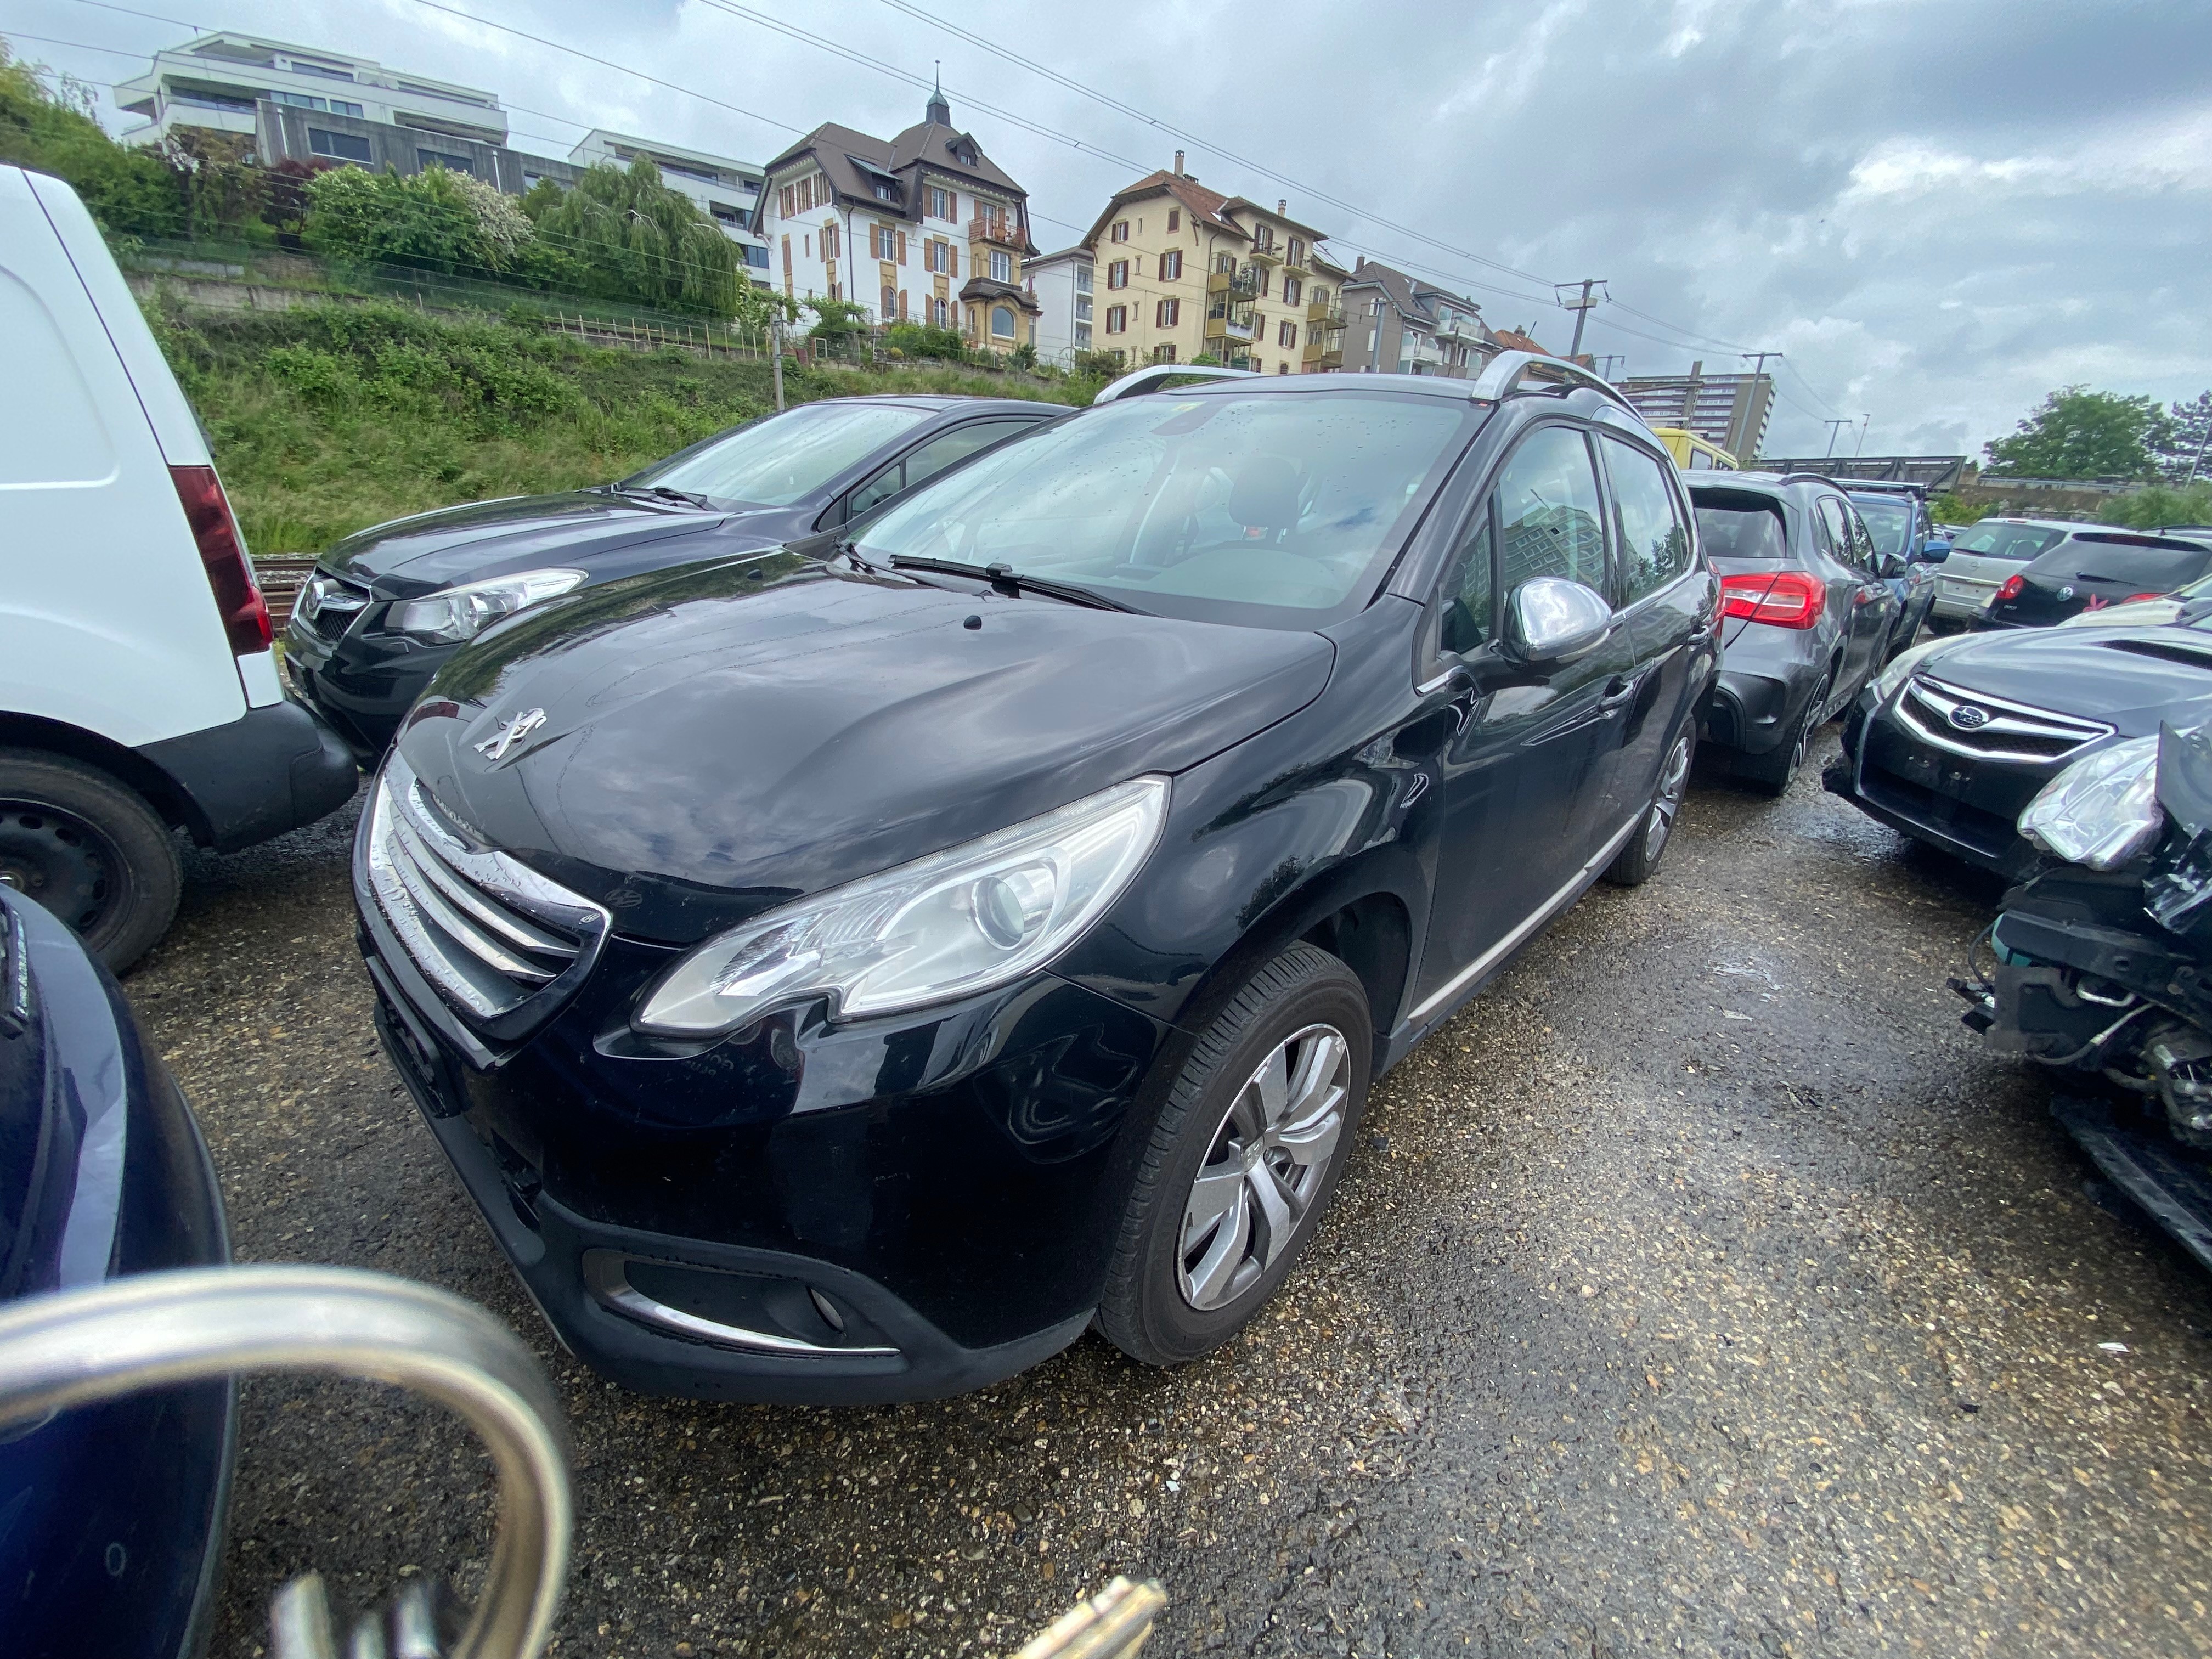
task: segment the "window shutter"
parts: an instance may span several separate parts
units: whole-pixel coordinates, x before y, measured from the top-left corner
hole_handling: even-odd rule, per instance
[[[949,243],[945,247],[950,264],[949,276],[956,279],[959,276],[959,251],[957,245]]]
[[[896,233],[896,262],[902,265],[907,262],[907,253],[906,235],[902,228]]]

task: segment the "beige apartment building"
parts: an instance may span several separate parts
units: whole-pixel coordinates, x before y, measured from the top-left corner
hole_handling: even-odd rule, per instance
[[[1176,152],[1174,168],[1154,173],[1115,193],[1084,240],[1094,264],[1093,348],[1113,351],[1127,365],[1210,358],[1224,365],[1272,374],[1327,371],[1342,367],[1344,325],[1340,284],[1346,274],[1322,251],[1326,233],[1288,217],[1286,201],[1269,211],[1249,199],[1214,192],[1184,171],[1182,152]]]

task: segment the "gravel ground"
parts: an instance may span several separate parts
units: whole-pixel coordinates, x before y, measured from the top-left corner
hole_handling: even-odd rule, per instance
[[[1780,804],[1701,781],[1665,869],[1640,891],[1596,890],[1379,1089],[1332,1215],[1279,1299],[1231,1348],[1176,1374],[1141,1370],[1096,1339],[989,1393],[942,1403],[842,1413],[651,1401],[601,1383],[554,1346],[375,1047],[345,886],[349,814],[248,855],[196,862],[183,916],[127,989],[199,1109],[225,1182],[240,1259],[348,1262],[419,1278],[483,1301],[523,1331],[554,1373],[574,1421],[580,1521],[558,1654],[981,1654],[1005,1650],[1113,1571],[1158,1575],[1173,1598],[1158,1651],[1265,1654],[2193,1654],[2211,1650],[2212,1429],[2207,1429],[2208,1281],[2102,1194],[2045,1111],[2045,1085],[1978,1046],[1942,984],[1996,893],[1819,793],[1815,763]],[[367,1385],[250,1383],[218,1654],[259,1653],[264,1599],[283,1576],[315,1564],[356,1601],[422,1570],[470,1578],[488,1538],[489,1463],[449,1419]]]

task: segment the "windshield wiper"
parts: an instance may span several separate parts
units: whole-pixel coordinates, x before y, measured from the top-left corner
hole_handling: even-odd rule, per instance
[[[1090,588],[1018,574],[1003,563],[981,568],[959,562],[892,556],[889,562],[893,569],[925,571],[961,576],[983,581],[1010,595],[1025,592],[1081,605],[1134,613],[1135,607]]]
[[[709,498],[701,494],[677,489],[663,485],[639,487],[619,483],[605,486],[608,493],[653,497],[675,501],[707,511],[719,510]]]

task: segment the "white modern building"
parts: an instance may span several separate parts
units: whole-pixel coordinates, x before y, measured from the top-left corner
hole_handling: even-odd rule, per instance
[[[494,93],[388,69],[372,59],[222,30],[155,53],[149,71],[114,87],[115,100],[124,111],[146,117],[146,124],[123,133],[121,143],[158,144],[182,126],[252,136],[257,131],[256,104],[264,102],[505,147],[508,131],[507,116]]]
[[[655,163],[666,186],[690,198],[712,216],[728,238],[740,246],[753,280],[763,287],[769,283],[769,244],[752,227],[763,183],[763,170],[757,164],[605,130],[593,130],[572,149],[568,159],[580,168],[606,162],[626,169],[641,155]]]
[[[1076,352],[1093,349],[1095,266],[1093,252],[1088,246],[1079,246],[1026,260],[1024,266],[1025,286],[1039,308],[1036,322],[1036,344],[1041,361],[1066,366]]]

